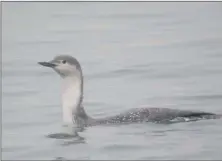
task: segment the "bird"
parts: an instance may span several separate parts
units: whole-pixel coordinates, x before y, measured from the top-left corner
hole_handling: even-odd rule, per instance
[[[187,119],[195,121],[195,120],[208,119],[214,119],[221,118],[222,115],[209,112],[198,111],[188,110],[183,110],[167,108],[148,107],[134,108],[125,111],[117,115],[100,118],[93,118],[88,115],[85,110],[83,104],[83,90],[84,86],[83,73],[80,63],[76,58],[70,55],[56,55],[52,60],[48,61],[38,62],[42,66],[51,68],[59,74],[62,79],[62,112],[63,124],[68,126],[69,125],[75,125],[79,127],[86,127],[99,125],[114,124],[123,124],[151,122],[163,123],[168,122],[174,120],[184,121]]]

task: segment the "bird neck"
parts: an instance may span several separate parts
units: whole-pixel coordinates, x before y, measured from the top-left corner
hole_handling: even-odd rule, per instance
[[[63,121],[63,123],[66,125],[72,125],[74,122],[75,124],[75,118],[79,117],[83,110],[85,114],[85,112],[82,105],[83,93],[83,79],[81,74],[73,76],[68,76],[63,79],[62,99]]]

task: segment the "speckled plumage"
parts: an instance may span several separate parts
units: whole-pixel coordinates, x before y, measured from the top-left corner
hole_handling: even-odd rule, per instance
[[[90,120],[87,122],[86,126],[102,124],[118,124],[139,123],[145,122],[166,123],[181,122],[190,121],[195,121],[201,119],[215,119],[219,117],[219,115],[216,115],[212,113],[203,112],[199,111],[195,111],[181,110],[165,108],[134,108],[136,109],[131,109],[127,111],[117,115],[98,119]]]

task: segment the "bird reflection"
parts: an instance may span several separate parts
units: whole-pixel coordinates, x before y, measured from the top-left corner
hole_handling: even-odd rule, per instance
[[[65,132],[55,133],[49,134],[45,137],[50,138],[63,140],[62,141],[61,145],[68,146],[66,145],[76,144],[85,143],[85,138],[79,135],[79,132],[83,132],[85,130],[84,127],[76,127],[66,126],[62,126],[65,128]]]

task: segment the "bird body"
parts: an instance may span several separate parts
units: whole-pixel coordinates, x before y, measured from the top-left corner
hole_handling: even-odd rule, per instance
[[[84,112],[82,112],[86,114],[79,115],[79,120],[86,120],[82,122],[81,126],[90,126],[106,124],[120,124],[139,123],[150,122],[161,123],[182,122],[184,122],[188,120],[191,121],[196,121],[202,119],[216,119],[222,117],[219,115],[217,115],[213,113],[204,112],[200,111],[196,111],[182,110],[166,108],[134,108],[127,111],[121,113],[117,115],[101,118],[94,119],[90,117]]]
[[[52,60],[48,62],[39,62],[39,64],[47,67],[51,67],[53,69],[62,77],[63,81],[62,95],[63,123],[66,125],[70,125],[75,124],[78,126],[92,126],[104,124],[116,124],[146,122],[168,122],[172,120],[177,119],[181,121],[185,120],[187,118],[191,120],[206,119],[212,119],[221,118],[221,116],[213,113],[198,111],[184,110],[164,108],[134,108],[114,116],[99,118],[95,119],[87,115],[83,106],[83,76],[81,67],[79,62],[74,57],[67,55],[61,55],[56,57]]]

